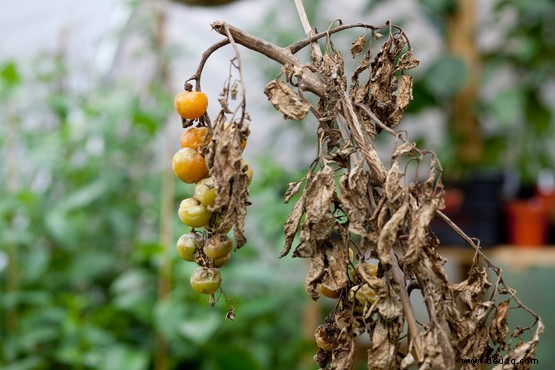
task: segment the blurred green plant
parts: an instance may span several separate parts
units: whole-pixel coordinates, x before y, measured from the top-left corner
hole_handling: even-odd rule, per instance
[[[489,32],[497,34],[497,41],[482,54],[482,66],[481,89],[486,89],[496,81],[509,81],[510,85],[490,97],[480,94],[474,108],[482,126],[484,153],[477,167],[505,169],[515,172],[519,177],[523,185],[533,185],[541,168],[555,168],[555,153],[552,148],[552,139],[555,134],[553,111],[549,106],[546,87],[555,81],[555,65],[552,61],[555,57],[555,42],[552,35],[555,30],[552,20],[555,13],[555,4],[550,0],[527,1],[523,0],[494,0],[492,18],[482,20],[476,30],[476,39]],[[408,109],[409,114],[434,107],[440,107],[449,113],[449,102],[465,83],[465,66],[462,60],[443,53],[415,80],[413,95],[415,99]],[[447,25],[458,4],[453,0],[442,2],[428,0],[419,0],[424,12],[435,26],[443,39],[447,38]],[[465,166],[452,151],[458,139],[451,131],[447,131],[440,157],[447,172],[454,168],[459,170]],[[481,11],[478,3],[475,11]]]
[[[283,178],[283,170],[276,166],[263,166],[252,186],[254,204],[249,218],[263,220],[254,227],[256,245],[248,244],[223,271],[225,292],[236,302],[236,321],[224,320],[227,309],[223,297],[214,309],[209,306],[206,297],[193,293],[188,280],[195,265],[180,261],[173,247],[158,245],[161,195],[160,135],[168,114],[173,112],[171,96],[156,82],[141,81],[141,86],[122,79],[86,87],[73,85],[63,57],[42,55],[29,65],[13,61],[0,63],[0,109],[4,112],[0,129],[0,149],[4,158],[0,173],[0,331],[0,367],[7,370],[46,369],[112,369],[141,370],[153,367],[155,334],[160,333],[169,341],[169,369],[292,369],[314,349],[310,339],[304,337],[299,324],[305,299],[301,278],[283,285],[283,277],[294,274],[294,264],[278,263],[279,247],[274,244],[282,230],[277,221],[285,219],[286,210],[280,196],[286,185],[277,191],[274,179]],[[157,275],[165,252],[171,254],[172,288],[168,299],[158,300]],[[175,205],[189,193],[188,187],[176,186]],[[175,241],[186,229],[175,216]],[[90,81],[101,80],[92,75]]]

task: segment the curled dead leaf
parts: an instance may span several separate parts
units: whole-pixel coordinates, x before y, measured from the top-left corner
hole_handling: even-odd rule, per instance
[[[264,92],[275,108],[283,114],[286,119],[301,120],[304,118],[310,109],[310,104],[300,98],[298,94],[289,85],[282,81],[277,79],[269,82],[266,86]]]

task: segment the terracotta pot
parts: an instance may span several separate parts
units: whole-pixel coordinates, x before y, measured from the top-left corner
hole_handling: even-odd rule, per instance
[[[529,200],[517,200],[509,202],[506,208],[508,225],[509,242],[519,247],[538,247],[545,246],[547,240],[548,214],[544,203],[541,198],[536,197]]]

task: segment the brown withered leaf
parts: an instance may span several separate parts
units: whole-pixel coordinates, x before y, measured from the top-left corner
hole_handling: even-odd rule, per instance
[[[216,229],[217,233],[233,225],[237,249],[246,243],[244,235],[244,219],[246,215],[246,208],[248,204],[248,177],[243,168],[241,142],[247,139],[249,132],[248,126],[244,123],[226,123],[226,115],[222,111],[215,120],[212,129],[212,138],[204,153],[210,175],[214,180],[217,196],[215,204],[210,210],[223,215],[224,219]]]
[[[396,105],[394,110],[389,116],[387,121],[390,128],[396,127],[400,122],[408,105],[413,99],[412,91],[413,89],[413,77],[403,74],[400,77],[400,81],[397,93],[396,100]]]
[[[419,61],[414,57],[412,50],[408,50],[407,52],[403,53],[403,54],[399,59],[396,66],[395,71],[403,71],[411,69],[416,67],[419,65]]]
[[[428,242],[429,236],[429,225],[432,219],[434,218],[437,207],[432,203],[428,202],[424,202],[417,209],[412,211],[412,216],[408,242],[408,247],[404,257],[404,262],[410,264],[417,262],[424,247]]]
[[[285,245],[281,251],[280,258],[286,256],[289,252],[292,246],[293,241],[296,234],[302,217],[304,213],[304,194],[295,204],[291,212],[286,221],[284,226],[285,240]]]
[[[310,258],[310,263],[307,274],[305,278],[305,288],[308,293],[311,297],[314,300],[318,299],[320,294],[318,290],[318,284],[322,282],[322,279],[325,273],[325,254],[322,249],[316,249],[316,253]]]
[[[403,201],[404,198],[406,198],[406,192],[404,187],[402,186],[401,181],[404,175],[400,170],[400,166],[399,162],[397,158],[395,158],[392,163],[390,168],[387,173],[385,182],[384,187],[384,191],[385,197],[388,203],[392,206],[396,205]]]
[[[390,251],[396,244],[399,238],[399,233],[405,229],[407,222],[407,215],[409,210],[409,206],[408,202],[404,202],[395,212],[380,231],[377,246],[378,257],[382,265],[386,270],[390,268],[392,263]]]
[[[366,234],[366,229],[371,209],[368,196],[369,188],[369,181],[364,169],[364,161],[361,157],[354,165],[351,170],[345,173],[340,180],[340,189],[341,191],[339,196],[346,214],[349,220],[349,231],[361,236]]]
[[[353,367],[356,344],[354,336],[347,330],[343,329],[339,335],[338,341],[339,345],[332,353],[332,360],[330,366],[330,370],[343,370],[352,369]]]
[[[536,330],[530,341],[522,343],[503,357],[503,363],[497,366],[492,370],[509,370],[515,368],[519,370],[527,370],[532,368],[532,364],[537,360],[536,355],[536,348],[538,344],[540,336],[543,332],[545,328],[543,322],[539,319]],[[515,366],[512,364],[518,364]]]
[[[488,279],[487,270],[482,266],[478,264],[474,264],[470,269],[468,278],[457,284],[451,284],[449,288],[454,296],[460,298],[470,309],[470,311],[474,310],[482,301],[482,295],[486,293],[491,284]]]
[[[424,358],[424,361],[420,364],[419,369],[455,369],[455,357],[452,349],[449,344],[448,339],[442,335],[443,333],[433,326],[428,325],[426,329],[420,337],[421,341],[420,342]]]
[[[366,35],[363,35],[359,36],[352,42],[351,47],[351,54],[354,59],[357,55],[358,55],[363,51],[366,44],[367,39]]]
[[[399,370],[399,360],[397,356],[397,350],[396,343],[398,335],[395,335],[397,330],[382,319],[378,318],[376,326],[372,334],[372,347],[368,349],[368,355],[367,362],[368,370]]]
[[[412,55],[410,50],[401,56],[400,54],[406,44],[406,40],[398,34],[390,35],[388,40],[382,47],[371,64],[372,77],[369,82],[369,88],[370,98],[368,105],[377,117],[389,127],[393,127],[398,124],[406,107],[412,96],[412,79],[401,74],[401,80],[399,81],[396,73],[412,67],[418,64]],[[398,57],[399,61],[395,62]]]
[[[300,245],[294,250],[293,257],[309,258],[313,255],[316,241],[322,241],[328,238],[334,228],[335,220],[330,211],[330,207],[335,195],[335,182],[333,176],[334,171],[329,165],[325,165],[313,176],[307,184],[304,191],[305,205],[305,211],[306,217],[301,226],[300,237]]]
[[[508,320],[509,300],[507,300],[502,302],[497,306],[495,314],[492,319],[489,331],[490,336],[494,344],[500,344],[504,347],[507,335],[509,331]]]
[[[284,203],[288,203],[291,198],[299,191],[303,183],[303,180],[295,182],[293,182],[289,183],[286,191],[284,195]]]
[[[338,238],[334,243],[332,250],[328,258],[328,265],[326,269],[326,274],[322,282],[331,289],[335,291],[339,291],[347,286],[349,282],[347,274],[347,267],[349,262],[348,241],[345,236]]]
[[[301,120],[304,118],[310,109],[310,104],[307,102],[301,99],[294,89],[284,82],[276,79],[269,82],[266,86],[264,92],[275,108],[283,114],[286,119]]]

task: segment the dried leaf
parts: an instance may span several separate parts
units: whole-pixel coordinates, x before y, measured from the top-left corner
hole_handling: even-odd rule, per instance
[[[508,320],[509,300],[501,302],[497,307],[495,315],[492,319],[491,324],[489,331],[490,336],[494,343],[499,344],[504,344],[509,331]]]
[[[393,335],[396,330],[391,330],[390,325],[379,319],[375,328],[372,334],[372,347],[368,351],[368,357],[367,362],[368,370],[398,370],[400,366],[399,360],[396,355],[397,353],[397,349],[395,343],[397,340],[397,336]]]
[[[354,58],[362,52],[366,43],[366,35],[363,35],[359,36],[352,42],[351,47],[351,54],[353,58]]]
[[[354,358],[356,346],[355,339],[351,333],[347,330],[342,330],[339,336],[338,341],[339,345],[332,353],[332,360],[330,366],[330,370],[345,370],[353,368]]]
[[[301,226],[300,237],[300,244],[295,250],[293,256],[304,258],[310,257],[314,254],[315,242],[326,240],[333,230],[335,222],[334,218],[330,211],[330,207],[335,194],[335,182],[333,176],[333,170],[330,166],[326,165],[311,178],[304,191],[305,203],[305,211],[306,217]]]
[[[289,252],[292,246],[293,241],[300,223],[300,221],[304,213],[304,204],[305,200],[303,195],[294,205],[293,209],[287,219],[284,226],[285,240],[285,245],[281,251],[280,258],[286,256]]]
[[[397,94],[395,110],[391,113],[387,120],[387,124],[390,128],[394,128],[399,124],[408,105],[413,98],[412,91],[412,84],[413,80],[411,76],[410,76],[404,74],[400,76],[400,82]]]
[[[409,208],[408,202],[405,202],[391,217],[389,221],[387,221],[380,233],[379,236],[377,247],[378,258],[385,269],[389,269],[392,263],[390,251],[396,244],[399,238],[399,232],[403,231],[406,225],[407,215]]]
[[[345,173],[340,180],[340,199],[343,205],[343,209],[349,219],[349,231],[353,232],[361,236],[366,234],[366,227],[368,223],[369,215],[371,209],[368,197],[369,189],[369,180],[367,175],[364,170],[364,161],[361,157],[354,165],[351,171]]]
[[[325,273],[325,255],[323,251],[317,250],[316,254],[310,259],[310,263],[308,271],[305,280],[305,288],[313,300],[318,299],[320,294],[317,288],[319,283],[321,283],[323,277]]]
[[[414,57],[412,50],[410,50],[406,52],[399,58],[395,71],[403,71],[411,69],[416,67],[419,65],[419,61],[416,59]]]
[[[286,119],[301,120],[304,118],[310,109],[310,104],[300,98],[298,94],[289,85],[278,79],[271,81],[266,85],[264,92],[268,97],[268,98],[275,108],[282,113]]]
[[[248,204],[248,177],[244,171],[243,167],[241,143],[248,138],[249,131],[248,126],[244,122],[236,123],[237,122],[227,123],[225,115],[222,111],[215,121],[212,130],[212,138],[205,153],[206,162],[210,172],[210,176],[214,179],[215,188],[217,192],[217,198],[212,210],[215,214],[223,215],[223,219],[215,229],[216,232],[222,232],[232,225],[234,229],[234,235],[237,249],[246,243],[244,235],[244,219],[246,215],[246,208]]]

